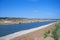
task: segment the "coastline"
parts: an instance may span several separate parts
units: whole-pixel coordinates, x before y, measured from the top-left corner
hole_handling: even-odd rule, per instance
[[[52,21],[56,21],[54,20],[48,20],[36,19],[20,19],[22,18],[18,19],[13,19],[9,18],[11,19],[0,19],[0,25],[4,25],[15,24],[19,24],[26,23],[37,22],[45,22]]]
[[[6,40],[4,39],[8,40],[6,39],[12,39],[21,35],[23,35],[34,31],[35,29],[35,31],[40,29],[44,28],[44,27],[43,25],[42,27],[31,29],[27,30],[14,33],[8,36],[8,35],[4,37],[1,37],[1,40]],[[50,25],[47,24],[47,26],[45,26],[46,27]],[[51,23],[51,25],[52,25],[52,24]],[[29,32],[29,30],[30,30],[30,31]],[[26,31],[27,31],[27,32],[26,33]],[[24,34],[24,32],[25,32],[25,33]],[[14,37],[14,35],[15,35],[15,36]],[[16,35],[17,35],[17,36],[16,37]]]
[[[53,40],[53,38],[49,37],[45,39],[44,37],[44,33],[45,31],[53,29],[54,25],[55,27],[55,22],[54,24],[50,25],[47,26],[35,31],[22,36],[17,37],[11,40]]]

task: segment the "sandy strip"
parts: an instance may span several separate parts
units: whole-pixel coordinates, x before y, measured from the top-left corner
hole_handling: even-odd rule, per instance
[[[51,24],[44,25],[39,27],[26,30],[21,31],[11,34],[1,37],[0,36],[0,40],[10,40],[16,37],[21,36],[28,33],[33,32],[40,29],[44,28],[50,25],[55,24],[53,23],[49,23]]]

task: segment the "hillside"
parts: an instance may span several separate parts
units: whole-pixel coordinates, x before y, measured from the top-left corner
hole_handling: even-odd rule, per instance
[[[49,20],[39,19],[34,19],[22,18],[12,18],[4,17],[0,17],[0,24],[18,24],[25,23],[36,22],[43,22],[47,21],[51,21],[53,20]]]

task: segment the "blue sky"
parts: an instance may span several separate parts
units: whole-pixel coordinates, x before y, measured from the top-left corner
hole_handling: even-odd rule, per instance
[[[0,17],[18,17],[31,18],[45,18],[56,19],[60,19],[60,0],[0,0]]]

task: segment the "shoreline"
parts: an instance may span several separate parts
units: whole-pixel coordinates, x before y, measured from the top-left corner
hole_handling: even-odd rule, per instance
[[[55,27],[55,23],[46,27],[35,31],[22,36],[17,37],[11,40],[54,40],[54,39],[50,37],[44,38],[44,34],[47,30],[51,30],[51,32],[54,27]]]
[[[9,40],[14,38],[20,36],[33,32],[37,30],[42,29],[50,25],[55,24],[53,23],[45,25],[44,25],[37,28],[33,28],[31,29],[25,30],[18,32],[11,34],[6,36],[0,37],[1,40]]]
[[[13,19],[9,18],[10,19],[6,18],[8,19],[0,19],[0,25],[4,25],[15,24],[19,24],[26,23],[37,22],[42,22],[53,21],[57,21],[55,20],[49,20],[37,19],[15,19],[11,18]]]
[[[1,25],[8,25],[19,24],[30,23],[35,23],[33,22],[23,22],[21,23],[13,23],[7,24],[9,23],[0,24]],[[39,22],[56,22],[54,21],[36,21]]]

